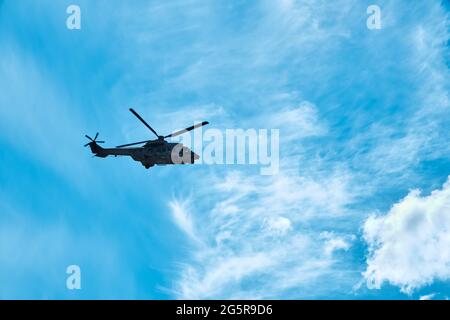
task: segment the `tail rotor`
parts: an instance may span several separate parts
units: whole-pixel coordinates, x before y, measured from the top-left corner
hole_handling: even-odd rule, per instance
[[[93,143],[96,144],[100,143],[104,143],[106,141],[99,141],[95,140],[98,138],[99,133],[97,132],[93,140],[90,136],[86,135],[85,136],[86,138],[90,140],[91,141],[83,146],[86,147],[91,144]]]

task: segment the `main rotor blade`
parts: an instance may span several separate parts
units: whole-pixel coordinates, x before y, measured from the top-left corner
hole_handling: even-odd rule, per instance
[[[132,143],[121,145],[115,147],[117,148],[121,148],[123,147],[135,145],[145,143],[153,140],[147,140],[145,141],[144,141]]]
[[[85,136],[85,137],[92,141],[94,141],[90,136],[86,135]]]
[[[179,135],[197,128],[206,125],[210,123],[206,121],[203,122],[184,129],[170,134],[164,137],[165,138],[174,137]]]
[[[142,123],[149,129],[159,138],[159,137],[155,130],[140,116],[136,111],[131,108],[129,109]]]
[[[97,138],[99,134],[98,132],[97,132],[94,139],[93,138],[94,142]]]

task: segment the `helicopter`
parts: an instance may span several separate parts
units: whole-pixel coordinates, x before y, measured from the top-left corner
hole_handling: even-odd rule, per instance
[[[157,139],[148,140],[120,145],[113,148],[102,148],[99,144],[105,142],[97,140],[99,133],[93,138],[87,135],[84,136],[91,141],[83,146],[89,146],[94,156],[102,158],[109,156],[129,156],[134,160],[141,163],[147,169],[156,165],[187,164],[192,164],[199,159],[198,155],[180,143],[169,143],[165,139],[177,136],[210,123],[205,121],[175,132],[165,136],[159,135],[134,109],[130,108],[130,112],[140,120],[152,133],[156,135]],[[137,147],[130,147],[137,145],[144,145]]]

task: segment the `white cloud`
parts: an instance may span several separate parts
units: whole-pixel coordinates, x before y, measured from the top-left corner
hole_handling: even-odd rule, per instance
[[[173,200],[169,204],[173,217],[173,219],[177,226],[189,236],[193,239],[196,239],[195,233],[194,226],[191,215],[189,211],[190,210],[189,201],[187,200],[183,201]]]
[[[240,282],[251,275],[261,273],[275,263],[269,256],[263,253],[250,254],[239,256],[231,256],[225,257],[221,256],[207,255],[208,259],[200,260],[205,264],[205,268],[196,268],[188,265],[184,270],[178,293],[182,297],[186,297],[192,299],[201,299],[207,297],[223,297],[224,290],[231,287],[239,287]],[[236,295],[235,290],[232,290],[232,294]]]
[[[281,128],[282,132],[282,136],[284,141],[322,135],[326,133],[326,127],[319,122],[318,111],[315,105],[307,101],[304,101],[295,107],[287,107],[273,115],[270,119],[269,122],[270,127],[275,128]]]
[[[432,293],[430,294],[424,295],[419,297],[419,300],[432,300],[436,295],[436,293]]]
[[[370,254],[367,261],[367,268],[364,274],[369,288],[380,288],[385,281],[400,287],[403,292],[411,294],[414,290],[431,283],[435,280],[450,280],[450,180],[444,184],[442,190],[435,190],[428,196],[421,196],[420,190],[413,190],[403,199],[392,207],[386,215],[380,216],[372,216],[364,223],[364,239],[368,242]]]
[[[264,221],[264,227],[268,233],[271,233],[276,236],[279,235],[285,235],[288,231],[292,229],[292,225],[290,220],[287,218],[283,217],[279,216],[281,217],[271,217],[265,220]]]
[[[346,251],[351,247],[351,243],[355,238],[354,236],[350,237],[346,237],[335,235],[334,233],[330,232],[323,232],[321,235],[323,239],[325,239],[324,247],[324,251],[327,256],[331,256],[335,251],[342,250]]]

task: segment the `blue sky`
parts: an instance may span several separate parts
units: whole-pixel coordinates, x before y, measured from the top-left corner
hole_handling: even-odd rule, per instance
[[[5,1],[0,1],[0,256],[0,298],[74,299],[83,298],[156,299],[196,298],[415,299],[422,298],[447,299],[450,295],[450,185],[446,182],[450,173],[449,127],[450,123],[448,27],[449,7],[445,1],[314,1],[310,0],[250,1],[133,1],[133,6],[124,1]],[[133,106],[158,132],[167,133],[201,119],[210,121],[210,128],[280,128],[280,173],[263,177],[253,165],[208,165],[155,167],[149,170],[127,158],[92,158],[83,135],[97,132],[111,146],[152,136],[127,110]],[[82,274],[82,290],[66,290],[66,266],[79,264]],[[66,9],[71,3],[81,7],[81,30],[66,29]],[[381,8],[382,30],[368,30],[366,8],[373,3]]]

